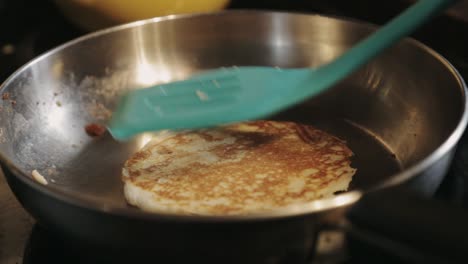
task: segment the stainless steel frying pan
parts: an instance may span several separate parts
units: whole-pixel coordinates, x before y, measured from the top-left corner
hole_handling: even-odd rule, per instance
[[[83,128],[89,122],[106,122],[121,91],[185,77],[197,71],[223,66],[242,65],[265,65],[285,67],[313,67],[331,60],[375,29],[371,25],[324,16],[248,11],[231,11],[214,14],[164,17],[130,24],[91,34],[63,45],[39,57],[16,72],[1,86],[1,94],[9,93],[0,103],[0,160],[12,190],[27,210],[49,229],[91,243],[126,249],[135,248],[143,252],[148,249],[186,256],[227,256],[234,260],[274,259],[279,256],[291,256],[315,246],[316,235],[322,224],[352,205],[370,190],[376,190],[400,183],[426,195],[431,195],[440,183],[450,162],[456,144],[465,129],[467,120],[465,84],[457,72],[444,58],[415,40],[403,40],[341,83],[332,91],[271,118],[296,121],[314,125],[346,140],[355,154],[352,165],[358,169],[349,191],[334,198],[290,207],[266,214],[232,217],[208,217],[149,214],[128,206],[123,198],[120,171],[124,161],[148,140],[146,134],[125,143],[116,142],[108,135],[96,139],[88,137]],[[35,169],[47,179],[48,185],[41,185],[32,179],[31,173]]]

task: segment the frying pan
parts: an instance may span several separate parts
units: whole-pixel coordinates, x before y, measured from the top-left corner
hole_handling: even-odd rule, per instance
[[[274,263],[280,259],[302,256],[300,252],[313,252],[318,232],[328,225],[343,222],[345,212],[364,195],[393,186],[402,186],[429,197],[442,180],[467,121],[465,84],[455,69],[440,55],[417,41],[407,39],[398,43],[325,94],[272,117],[270,119],[295,121],[313,125],[345,140],[355,154],[352,166],[358,169],[349,191],[333,198],[282,208],[272,212],[240,216],[186,216],[166,214],[149,214],[127,205],[123,196],[120,170],[125,160],[147,142],[149,135],[142,135],[127,142],[117,142],[107,134],[99,138],[90,138],[82,129],[89,122],[106,122],[119,95],[127,90],[185,77],[195,72],[222,66],[243,65],[265,65],[285,67],[312,67],[329,62],[376,28],[363,23],[325,16],[254,11],[229,11],[223,13],[176,16],[151,19],[96,32],[65,44],[39,57],[14,73],[0,88],[5,97],[0,103],[0,160],[10,187],[24,207],[43,225],[52,231],[85,243],[132,252],[169,255],[193,259],[202,256],[203,260],[215,260],[219,257],[239,263],[267,261]],[[31,173],[35,169],[47,179],[48,185],[42,185],[32,179]]]

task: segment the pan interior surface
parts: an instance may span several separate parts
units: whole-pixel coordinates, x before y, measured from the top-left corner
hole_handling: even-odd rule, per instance
[[[84,132],[84,126],[90,122],[106,123],[120,94],[127,90],[183,78],[195,72],[223,66],[244,65],[264,65],[284,67],[313,67],[330,61],[372,31],[368,25],[315,15],[233,11],[216,14],[189,16],[151,20],[97,33],[61,47],[41,57],[18,72],[4,84],[2,91],[8,98],[1,101],[0,150],[3,161],[22,172],[17,176],[29,181],[32,170],[40,172],[48,181],[46,188],[80,201],[108,208],[138,210],[126,204],[122,191],[121,170],[124,162],[147,142],[150,135],[141,135],[128,142],[116,142],[108,134],[98,138],[91,138]],[[463,85],[458,76],[442,58],[418,43],[408,40],[399,43],[338,85],[333,90],[275,116],[270,119],[294,121],[313,125],[345,140],[355,154],[352,166],[358,169],[350,189],[367,189],[426,158],[449,137],[460,121],[464,108],[464,96]]]

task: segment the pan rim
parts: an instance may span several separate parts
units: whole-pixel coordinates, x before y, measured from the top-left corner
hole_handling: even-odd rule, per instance
[[[463,98],[463,111],[457,125],[446,139],[424,159],[398,173],[393,175],[387,180],[367,190],[355,190],[340,194],[332,198],[313,201],[303,204],[292,205],[266,212],[254,213],[243,215],[215,215],[211,216],[197,215],[185,215],[170,213],[155,213],[145,212],[137,209],[111,208],[92,202],[74,197],[61,190],[52,190],[36,182],[1,153],[0,158],[1,163],[6,165],[7,169],[12,171],[13,176],[35,190],[49,197],[69,205],[96,212],[121,217],[128,217],[151,221],[164,219],[203,222],[268,220],[272,219],[312,214],[341,207],[350,205],[358,200],[364,193],[393,186],[405,182],[426,169],[439,160],[455,146],[463,134],[468,123],[468,102],[467,98],[468,90],[465,82],[455,67],[443,56],[424,44],[412,38],[406,38],[401,41],[407,42],[426,52],[445,66],[459,84]],[[243,14],[275,16],[313,16],[357,24],[361,27],[371,30],[378,29],[377,25],[346,17],[324,15],[315,13],[285,12],[258,10],[226,10],[218,12],[172,15],[147,19],[133,22],[89,33],[60,45],[38,56],[25,64],[8,77],[0,86],[0,92],[25,70],[45,58],[68,47],[89,39],[130,28],[171,20],[208,16]]]

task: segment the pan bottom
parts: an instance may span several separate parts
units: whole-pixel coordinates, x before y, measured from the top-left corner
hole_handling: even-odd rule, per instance
[[[336,120],[338,121],[324,123],[318,122],[314,125],[321,129],[330,133],[346,141],[348,146],[354,153],[351,166],[357,169],[350,186],[350,189],[367,189],[384,181],[402,170],[402,166],[396,154],[387,147],[383,141],[369,131],[347,120]]]
[[[71,161],[64,164],[65,173],[60,175],[50,187],[59,189],[76,198],[99,204],[101,207],[139,210],[127,204],[123,192],[123,183],[121,179],[121,170],[126,159],[127,159],[147,142],[148,137],[143,135],[129,142],[117,142],[107,135],[85,146]],[[342,119],[332,118],[308,118],[304,120],[294,120],[298,115],[286,116],[276,116],[271,119],[293,121],[312,125],[344,140],[355,154],[352,158],[352,167],[358,169],[350,185],[350,189],[365,189],[383,181],[401,170],[401,165],[393,153],[386,147],[384,143],[361,127]]]
[[[353,151],[354,155],[351,159],[352,163],[351,166],[357,170],[350,185],[350,190],[357,189],[366,189],[382,182],[401,171],[403,167],[397,156],[385,143],[385,142],[368,130],[350,121],[340,118],[327,116],[315,115],[311,118],[310,113],[307,115],[299,109],[293,109],[292,111],[286,112],[276,116],[272,119],[287,121],[291,121],[311,125],[346,141],[348,147]]]
[[[402,166],[397,157],[386,145],[384,142],[367,130],[347,120],[341,119],[332,119],[328,118],[325,120],[316,120],[302,123],[307,123],[338,137],[346,142],[355,155],[351,158],[352,162],[351,167],[358,169],[350,185],[350,190],[355,189],[366,189],[383,181],[402,170]],[[133,206],[127,205],[129,207],[135,209]]]

